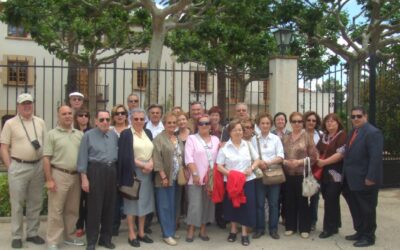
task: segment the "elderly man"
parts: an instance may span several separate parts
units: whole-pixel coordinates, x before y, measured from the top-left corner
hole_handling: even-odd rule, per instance
[[[164,128],[162,121],[161,123],[161,119],[163,114],[163,108],[161,105],[155,104],[153,104],[148,107],[148,111],[149,121],[145,124],[145,128],[150,130],[152,134],[153,138],[154,138],[165,129]]]
[[[375,232],[377,227],[376,220],[376,210],[378,199],[378,190],[382,180],[382,165],[383,143],[383,136],[380,130],[375,127],[368,122],[366,113],[363,107],[354,107],[351,112],[351,119],[353,128],[348,137],[343,166],[344,182],[343,194],[348,204],[353,221],[353,226],[356,232],[355,234],[346,236],[346,240],[353,240],[357,242],[353,243],[355,247],[365,247],[375,244]]]
[[[43,197],[42,197],[44,181],[42,162],[42,153],[43,143],[46,132],[46,127],[44,121],[40,118],[33,115],[33,98],[29,93],[25,93],[18,96],[17,103],[17,115],[13,118],[9,119],[5,124],[0,138],[2,159],[8,171],[8,176],[11,208],[12,244],[12,248],[22,248],[23,220],[23,212],[25,204],[27,224],[26,232],[27,236],[26,240],[35,244],[43,244],[46,242],[38,235],[39,223],[39,217],[42,206]]]
[[[43,154],[43,163],[48,191],[48,209],[47,240],[48,250],[58,250],[58,244],[63,236],[64,238],[64,243],[70,245],[83,246],[85,243],[77,239],[73,239],[75,228],[75,224],[78,218],[79,212],[80,190],[80,181],[76,166],[79,146],[83,135],[82,132],[71,127],[73,120],[72,109],[68,106],[61,106],[58,110],[58,126],[47,134]]]
[[[84,95],[82,93],[78,92],[73,92],[69,94],[69,104],[72,109],[74,113],[82,108],[84,99]]]
[[[127,96],[128,113],[128,119],[130,125],[131,123],[131,111],[135,109],[140,107],[140,100],[139,95],[138,95],[136,93],[132,93]]]
[[[204,110],[205,111],[202,103],[198,101],[194,101],[196,102],[192,102],[190,106],[190,117],[188,121],[188,127],[191,131],[193,133],[197,132],[197,121],[200,116],[204,114]]]
[[[96,128],[92,129],[84,134],[79,148],[77,168],[81,175],[81,184],[82,190],[88,193],[87,200],[87,207],[88,211],[87,216],[87,250],[94,250],[98,240],[99,245],[113,250],[116,246],[111,242],[113,218],[116,192],[116,164],[118,152],[118,136],[114,132],[110,130],[110,113],[107,111],[98,111],[96,114]],[[101,224],[100,237],[99,230]]]
[[[240,102],[236,104],[235,109],[235,114],[234,119],[238,119],[241,120],[248,118],[249,118],[248,108],[247,104],[243,102]],[[223,130],[222,137],[222,142],[225,142],[229,140],[229,134],[226,128],[227,128],[228,124]]]

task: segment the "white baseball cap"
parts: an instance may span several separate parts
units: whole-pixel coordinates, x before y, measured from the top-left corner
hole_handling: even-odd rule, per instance
[[[22,94],[21,94],[18,96],[17,103],[20,104],[27,101],[33,102],[33,98],[32,95],[31,95],[28,93],[24,93]]]
[[[69,97],[77,96],[78,97],[84,98],[84,95],[82,93],[78,92],[73,92],[69,94]]]

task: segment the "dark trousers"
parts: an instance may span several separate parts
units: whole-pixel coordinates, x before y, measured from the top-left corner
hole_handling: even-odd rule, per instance
[[[316,225],[318,218],[318,208],[320,197],[320,191],[317,192],[317,193],[312,196],[310,200],[311,218],[311,225]]]
[[[302,196],[302,186],[303,176],[287,176],[287,179],[285,189],[285,217],[286,215],[285,226],[287,231],[295,231],[296,233],[297,229],[301,232],[310,232],[311,222],[311,210],[308,202],[308,198]]]
[[[86,222],[87,218],[87,193],[82,190],[81,191],[80,203],[79,210],[79,217],[77,221],[76,226],[77,229],[82,229],[82,231],[85,227]]]
[[[117,188],[115,190],[115,204],[114,211],[113,228],[113,232],[114,234],[118,234],[121,223],[122,212],[123,206],[123,199]]]
[[[324,199],[324,210],[323,227],[323,231],[333,233],[337,233],[339,228],[341,227],[340,199],[340,195],[342,190],[342,183],[334,182],[324,182],[321,186],[321,192]]]
[[[375,242],[375,232],[377,227],[376,220],[376,209],[378,198],[378,190],[376,187],[358,191],[351,191],[348,185],[346,180],[344,180],[343,194],[348,204],[353,221],[353,226],[356,232],[360,234],[362,238],[364,238],[371,242]]]
[[[100,234],[100,240],[104,242],[111,242],[115,203],[116,189],[116,165],[109,166],[101,163],[90,163],[87,170],[87,174],[89,181],[89,191],[87,199],[87,210],[88,208],[86,231],[87,241],[87,245],[95,245],[99,237],[99,229],[101,225]]]

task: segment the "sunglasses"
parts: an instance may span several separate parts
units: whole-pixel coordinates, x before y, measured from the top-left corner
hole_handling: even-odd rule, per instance
[[[353,119],[353,120],[357,118],[358,119],[360,119],[364,116],[359,114],[357,115],[351,115],[351,119]]]
[[[197,125],[200,126],[209,126],[210,124],[209,120],[208,122],[198,122]]]
[[[120,115],[125,116],[128,114],[124,111],[122,112],[115,112],[115,116],[119,116]]]
[[[100,123],[101,123],[105,122],[103,121],[110,122],[111,119],[109,118],[100,118],[98,119]]]
[[[254,128],[251,126],[245,126],[244,129],[248,130],[252,130]]]
[[[83,99],[81,98],[73,98],[70,100],[75,101],[83,101]]]
[[[138,103],[140,101],[138,100],[130,100],[127,102],[132,103]]]
[[[292,120],[291,123],[296,124],[297,123],[298,124],[302,124],[303,122],[303,120]]]
[[[144,118],[139,118],[135,117],[134,119],[133,117],[134,121],[143,121],[146,119]]]
[[[88,118],[90,116],[87,114],[79,114],[78,117],[84,117]]]

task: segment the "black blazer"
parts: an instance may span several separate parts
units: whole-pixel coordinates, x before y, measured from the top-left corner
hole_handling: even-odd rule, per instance
[[[382,181],[383,141],[383,136],[381,131],[367,122],[366,124],[359,128],[357,136],[350,147],[348,146],[355,129],[350,132],[347,138],[343,169],[345,177],[349,186],[351,191],[359,191],[371,188],[378,188]],[[369,187],[365,185],[365,178],[375,182],[376,185]]]
[[[120,137],[118,143],[118,155],[117,176],[118,186],[131,186],[133,183],[133,173],[136,168],[134,161],[133,146],[132,141],[133,143],[133,134],[131,128],[128,128],[121,132]],[[150,130],[144,128],[144,131],[152,142],[153,138]]]

